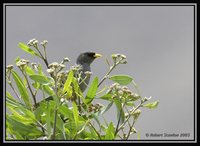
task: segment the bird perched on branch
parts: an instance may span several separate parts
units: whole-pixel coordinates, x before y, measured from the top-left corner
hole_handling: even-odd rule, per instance
[[[81,66],[81,70],[80,68],[79,72],[81,76],[81,79],[79,81],[79,85],[82,92],[84,92],[87,87],[88,83],[89,85],[90,75],[87,74],[87,72],[91,72],[91,68],[90,65],[96,58],[101,57],[101,55],[93,52],[84,52],[86,53],[81,53],[78,57],[76,61],[76,64]]]
[[[84,92],[87,87],[87,86],[89,83],[90,78],[90,74],[87,73],[92,71],[90,66],[93,61],[97,58],[101,57],[103,55],[92,52],[85,52],[83,53],[82,53],[77,57],[76,64],[80,66],[80,69],[78,71],[79,77],[79,81],[78,79],[79,86],[81,91]],[[54,97],[50,96],[45,99],[45,101],[48,101],[54,99],[52,98]],[[76,99],[76,95],[74,94],[73,93],[74,97],[70,99],[72,100]]]

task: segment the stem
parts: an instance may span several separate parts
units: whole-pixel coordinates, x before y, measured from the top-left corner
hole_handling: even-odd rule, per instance
[[[32,90],[29,82],[27,77],[26,73],[25,73],[21,70],[23,75],[24,75],[25,78],[27,82],[28,87],[32,96],[34,103],[34,104],[37,108],[37,106],[36,98]]]
[[[46,49],[45,45],[43,45],[44,51],[44,59],[47,60],[47,56]]]
[[[99,87],[104,81],[107,77],[112,71],[119,63],[120,62],[117,63],[112,66],[111,66],[109,70],[99,83],[98,86]]]
[[[98,136],[99,138],[100,141],[101,139],[101,137],[99,133],[91,123],[89,122],[90,125],[94,130]]]
[[[119,119],[118,120],[115,132],[115,137],[117,133],[118,132],[118,128],[120,123],[121,115],[122,112],[120,111]]]
[[[124,139],[119,135],[118,135],[121,139],[122,140]]]
[[[35,122],[37,123],[39,127],[41,127],[43,132],[46,131],[47,133],[47,129],[38,121]]]
[[[135,119],[132,124],[132,126],[129,121],[127,121],[129,126],[129,131],[127,137],[126,135],[126,139],[127,141],[129,137],[131,132],[132,128],[134,125],[136,121]],[[127,107],[125,107],[127,112],[130,114]]]
[[[45,63],[45,64],[47,67],[48,69],[48,64],[49,66],[46,56],[46,50],[45,53],[45,57],[43,56],[38,47],[39,46],[35,46],[36,49],[42,58],[42,59]]]
[[[49,65],[47,60],[43,58],[43,62],[44,61],[47,68],[48,68]]]
[[[56,130],[57,116],[57,106],[56,104],[54,116],[54,121],[53,130],[52,137],[51,137],[53,141],[55,138]],[[58,93],[56,92],[58,92],[57,87],[57,72],[54,79],[55,81],[55,92],[57,97],[58,97]]]
[[[54,140],[55,138],[56,130],[57,116],[57,107],[56,107],[54,116],[54,120],[53,131],[51,139]]]
[[[126,139],[127,141],[130,135],[131,131],[131,130],[134,125],[136,121],[134,120],[131,126],[129,122],[128,123],[130,128],[129,129],[128,135],[127,135]]]
[[[16,96],[17,96],[20,101],[21,101],[21,99],[17,92],[14,88],[11,83],[8,83],[14,92]]]

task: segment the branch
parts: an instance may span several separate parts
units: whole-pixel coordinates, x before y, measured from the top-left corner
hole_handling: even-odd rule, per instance
[[[127,118],[128,119],[124,119],[126,120],[121,124],[119,128],[118,128],[116,133],[118,133],[126,123],[128,121],[132,114],[133,113],[138,109],[141,107],[144,102],[141,102],[138,106],[131,111]]]
[[[109,70],[99,83],[98,86],[99,87],[108,76],[117,65],[119,65],[121,60],[119,60],[119,61],[112,66],[111,66]]]

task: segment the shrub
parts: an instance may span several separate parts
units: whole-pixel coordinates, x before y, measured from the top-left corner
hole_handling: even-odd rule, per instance
[[[46,40],[40,43],[42,48],[39,48],[38,41],[33,38],[27,45],[21,42],[18,45],[22,50],[38,58],[43,60],[47,68],[45,72],[41,64],[31,63],[29,60],[17,58],[16,63],[18,70],[12,65],[8,65],[6,68],[6,79],[11,91],[6,91],[6,106],[7,110],[6,115],[6,140],[117,140],[129,140],[131,135],[137,135],[139,140],[141,136],[134,126],[141,113],[141,108],[147,108],[151,109],[156,108],[159,102],[157,101],[147,103],[152,98],[141,97],[137,86],[133,79],[130,75],[110,75],[113,69],[117,67],[118,65],[127,63],[126,56],[122,54],[111,54],[112,63],[106,59],[109,69],[105,75],[101,80],[96,76],[88,87],[87,93],[82,93],[79,86],[80,80],[79,66],[73,66],[68,69],[68,71],[64,71],[66,63],[70,61],[68,58],[64,58],[60,63],[56,62],[49,64],[47,58],[47,52],[46,48],[47,44]],[[108,121],[103,116],[114,104],[116,107],[117,124],[115,125],[112,121]],[[113,81],[113,85],[107,85],[103,82],[107,79]],[[102,100],[107,101],[105,106],[101,102]],[[37,100],[42,97],[44,99],[40,101]],[[100,89],[100,85],[103,85],[103,89]],[[89,75],[92,73],[88,72],[86,73]],[[104,121],[99,119],[104,118]],[[129,85],[133,88],[128,87]]]

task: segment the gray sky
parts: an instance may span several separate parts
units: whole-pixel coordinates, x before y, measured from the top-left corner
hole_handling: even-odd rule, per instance
[[[93,77],[96,76],[103,77],[108,68],[105,62],[105,58],[111,56],[112,53],[121,53],[126,55],[128,60],[128,64],[122,65],[112,72],[112,74],[127,74],[133,76],[140,89],[142,96],[152,96],[151,101],[159,100],[160,103],[157,109],[152,110],[142,109],[142,113],[134,127],[141,133],[141,139],[193,139],[194,108],[193,85],[194,80],[193,75],[194,46],[193,42],[194,38],[194,19],[193,6],[6,6],[6,65],[14,63],[16,56],[38,62],[35,58],[26,54],[17,47],[18,42],[23,42],[27,43],[30,39],[35,38],[41,41],[47,38],[48,42],[48,52],[49,62],[60,61],[65,57],[69,57],[71,61],[70,65],[75,64],[75,61],[80,52],[89,51],[93,51],[104,55],[101,59],[95,60],[92,66]],[[146,133],[164,134],[162,133],[174,134],[189,133],[191,137],[146,137]],[[114,118],[115,108],[106,114],[106,118],[115,122]]]

